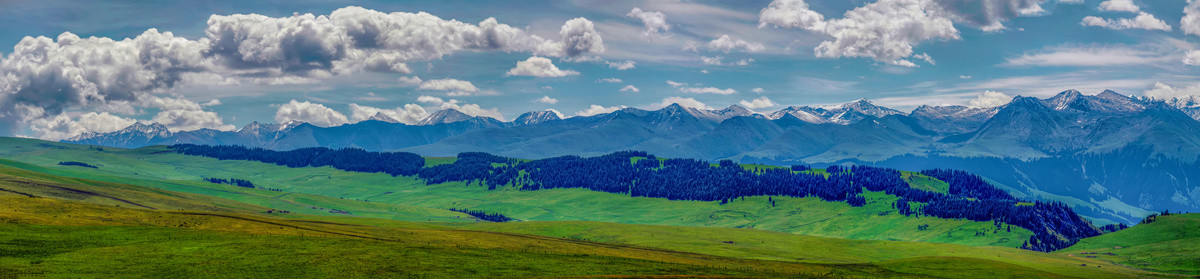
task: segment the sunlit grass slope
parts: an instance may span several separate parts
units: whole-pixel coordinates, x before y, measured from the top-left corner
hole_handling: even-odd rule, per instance
[[[1175,214],[1164,216],[1158,216],[1154,222],[1146,224],[1139,224],[1128,229],[1083,240],[1071,247],[1055,252],[1058,254],[1101,259],[1145,269],[1173,273],[1200,275],[1200,214]]]
[[[868,193],[866,207],[853,207],[841,202],[828,202],[815,198],[749,197],[728,202],[670,201],[665,199],[645,198],[575,189],[524,191],[503,188],[490,192],[483,186],[452,183],[428,185],[414,178],[340,171],[330,168],[293,168],[247,161],[227,161],[175,154],[161,146],[128,150],[65,144],[26,139],[0,138],[0,157],[28,163],[14,167],[31,168],[58,175],[141,185],[168,190],[209,195],[261,206],[312,214],[337,215],[344,213],[357,216],[417,221],[462,221],[462,215],[436,212],[416,212],[431,209],[467,208],[503,214],[517,219],[544,221],[577,220],[640,224],[748,228],[808,235],[855,239],[939,242],[981,246],[1017,247],[1032,234],[1027,230],[1015,227],[998,229],[989,222],[903,216],[890,207],[897,197],[880,193]],[[246,179],[261,187],[282,190],[277,192],[201,182],[204,177]],[[917,187],[937,189],[940,181],[915,173],[906,173],[907,179]],[[62,161],[78,161],[98,166],[98,169],[56,165]],[[440,158],[429,161],[443,163],[448,159]]]
[[[1006,277],[1072,277],[1103,278],[1137,276],[1138,271],[1111,266],[1106,268],[1084,268],[1081,264],[1096,266],[1098,261],[1005,248],[981,248],[947,244],[832,239],[744,229],[677,227],[588,222],[420,223],[346,216],[316,216],[293,213],[262,214],[259,207],[213,198],[141,187],[73,179],[0,167],[0,233],[0,275],[128,277],[386,277],[435,277],[647,275],[708,275],[742,277],[797,277],[820,276],[851,277],[957,277],[978,272]],[[84,199],[52,192],[62,188],[108,196],[120,192],[123,203],[111,205],[105,199]],[[175,205],[154,210],[131,204],[162,205],[171,200]],[[223,204],[225,211],[203,211],[213,204]],[[169,197],[189,196],[181,201]]]

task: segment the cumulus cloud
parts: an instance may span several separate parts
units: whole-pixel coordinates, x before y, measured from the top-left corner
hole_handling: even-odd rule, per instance
[[[154,101],[155,95],[180,83],[185,74],[208,67],[209,63],[201,53],[205,44],[174,36],[170,33],[151,29],[133,38],[117,41],[106,38],[81,38],[71,33],[63,33],[55,39],[44,37],[24,37],[0,63],[0,129],[14,131],[18,123],[26,123],[36,118],[54,116],[68,109],[90,107],[106,112],[133,114],[135,104]]]
[[[594,23],[587,19],[582,17],[568,20],[560,30],[560,35],[563,39],[562,46],[563,54],[569,57],[577,57],[592,54],[597,54],[605,52],[605,48],[602,37],[595,28]]]
[[[133,124],[136,120],[105,113],[88,112],[72,116],[68,114],[60,114],[53,117],[41,118],[32,120],[30,124],[31,131],[40,138],[51,140],[62,140],[85,134],[94,133],[107,133],[117,131]]]
[[[1095,16],[1088,16],[1082,19],[1080,24],[1084,26],[1091,26],[1117,30],[1136,29],[1169,31],[1173,28],[1162,20],[1156,18],[1152,15],[1144,12],[1140,12],[1135,18],[1126,18],[1108,19]]]
[[[418,89],[423,90],[446,91],[451,95],[464,96],[478,91],[478,88],[468,81],[453,79],[435,79],[425,81],[418,86]]]
[[[1184,15],[1181,20],[1180,28],[1185,34],[1200,35],[1200,1],[1196,0],[1188,0],[1184,10]]]
[[[755,93],[759,93],[760,94],[764,92],[764,89],[762,88],[753,88],[751,91]]]
[[[647,37],[658,36],[665,36],[669,33],[671,26],[665,21],[665,14],[657,11],[652,12],[643,10],[635,6],[626,16],[638,19],[642,22],[645,28],[642,35]]]
[[[307,101],[301,102],[293,99],[289,102],[280,106],[277,111],[274,120],[279,123],[302,122],[307,123],[322,127],[329,127],[336,126],[348,123],[349,119],[343,114],[321,104],[313,103]]]
[[[488,117],[503,121],[505,121],[503,115],[499,112],[498,108],[485,109],[477,104],[460,104],[461,102],[455,99],[443,99],[438,97],[426,96],[420,96],[417,100],[418,102],[428,104],[433,109],[443,110],[446,109],[453,109],[468,115],[475,116]]]
[[[1183,61],[1182,61],[1185,65],[1194,66],[1200,66],[1200,50],[1192,50],[1187,52]]]
[[[165,112],[153,117],[170,123],[175,130],[200,127],[223,128],[213,113],[197,109],[158,108],[153,97],[169,92],[180,84],[241,84],[246,82],[265,84],[315,83],[325,77],[356,72],[383,72],[410,73],[409,63],[437,60],[462,51],[526,52],[535,55],[576,59],[605,52],[603,40],[593,23],[585,18],[575,18],[563,24],[557,38],[544,38],[488,18],[476,24],[441,18],[427,13],[381,12],[359,7],[344,7],[326,15],[302,14],[280,17],[251,14],[215,15],[209,17],[202,37],[193,40],[150,29],[135,37],[121,40],[94,37],[82,38],[66,32],[55,38],[27,37],[13,47],[13,51],[0,62],[0,130],[16,132],[35,119],[57,118],[64,111],[81,109],[120,115],[139,115],[142,108],[157,108]],[[425,85],[418,78],[397,80],[402,86]],[[632,62],[613,67],[632,68]],[[452,91],[459,95],[473,91]]]
[[[636,93],[640,92],[640,89],[632,85],[626,85],[619,90],[619,92],[629,92]]]
[[[576,115],[581,116],[590,116],[600,114],[610,113],[621,109],[628,108],[625,106],[616,106],[606,107],[598,105],[592,105],[584,110],[577,112],[576,111]]]
[[[1040,6],[1041,0],[997,0],[989,1],[967,0],[881,0],[858,7],[844,13],[842,17],[825,20],[823,16],[811,10],[804,0],[775,0],[766,8],[761,11],[759,17],[760,27],[772,26],[804,29],[831,36],[832,40],[824,41],[814,49],[816,56],[824,58],[857,57],[867,58],[897,66],[916,67],[916,63],[906,58],[915,57],[914,46],[927,40],[959,40],[960,36],[953,23],[958,22],[990,32],[1005,30],[1004,22],[1017,16],[1034,16],[1044,14],[1045,10]]]
[[[673,104],[678,104],[684,107],[700,109],[711,110],[712,108],[705,104],[693,98],[688,98],[676,96],[663,98],[660,102],[649,105],[647,108],[653,110],[664,108]]]
[[[676,82],[671,80],[667,80],[666,83],[671,86],[673,87],[677,87],[686,86],[687,84],[688,83]]]
[[[600,79],[595,82],[597,83],[619,83],[623,82],[621,79],[617,78],[603,78],[605,79]]]
[[[728,95],[738,93],[735,89],[730,88],[722,89],[714,87],[683,87],[679,88],[679,92],[698,94],[713,94]]]
[[[1140,8],[1131,0],[1108,0],[1103,2],[1099,5],[1099,9],[1103,11],[1122,12],[1140,12]]]
[[[744,107],[750,109],[757,109],[773,107],[778,106],[778,104],[772,101],[766,97],[761,97],[749,101],[745,100],[739,101],[739,104]]]
[[[735,39],[728,35],[722,35],[722,36],[709,42],[707,45],[709,49],[720,51],[727,53],[736,50],[741,50],[747,52],[758,52],[765,49],[764,45],[758,43],[750,42],[740,39]]]
[[[534,101],[539,103],[548,104],[555,104],[559,102],[559,100],[548,96],[542,96],[544,97],[534,100]]]
[[[1014,97],[1000,92],[992,91],[989,90],[982,93],[974,99],[973,99],[968,102],[968,106],[985,108],[992,107],[1001,106],[1009,103]]]
[[[775,0],[769,4],[769,6],[760,11],[759,26],[761,28],[773,25],[786,28],[799,28],[813,30],[821,30],[824,26],[824,17],[820,14],[810,9],[807,3],[803,0]]]
[[[578,72],[570,70],[562,70],[555,66],[550,59],[542,57],[533,56],[524,61],[518,61],[515,67],[509,70],[506,74],[508,76],[522,76],[545,77],[561,77],[574,75],[578,75]]]
[[[1159,82],[1156,83],[1152,89],[1143,92],[1144,96],[1162,100],[1181,99],[1188,99],[1192,98],[1200,100],[1200,84],[1195,84],[1190,86],[1176,87]]]
[[[396,122],[411,125],[413,125],[428,117],[428,113],[422,106],[414,104],[407,104],[403,106],[392,109],[385,109],[355,104],[350,104],[351,113],[350,118],[350,122],[355,123],[367,120],[377,120],[389,122]]]
[[[397,79],[398,85],[403,86],[417,86],[423,83],[423,81],[420,77],[416,76],[403,76],[398,78]]]

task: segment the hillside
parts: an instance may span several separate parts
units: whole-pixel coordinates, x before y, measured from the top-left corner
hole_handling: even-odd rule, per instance
[[[1200,275],[1200,214],[1171,214],[1154,218],[1153,222],[1140,224],[1124,230],[1084,240],[1069,248],[1056,252],[1056,254],[1078,257],[1102,259],[1139,268],[1169,273]]]
[[[1116,266],[1098,267],[1095,260],[1052,255],[1008,248],[910,242],[843,240],[754,230],[635,225],[589,222],[419,223],[346,216],[318,216],[268,209],[226,200],[133,185],[88,181],[0,166],[0,219],[0,257],[0,275],[77,276],[209,277],[234,275],[254,277],[403,276],[466,277],[508,276],[661,275],[695,275],[745,277],[871,277],[882,276],[909,277],[925,276],[958,277],[981,272],[1006,276],[1116,278],[1145,273]],[[120,196],[124,204],[107,205],[105,200],[54,194],[63,188],[105,196]],[[172,207],[152,209],[130,205],[161,203],[162,199],[175,201]],[[224,212],[208,211],[214,203],[226,208]],[[188,197],[178,201],[169,197]]]
[[[479,183],[450,182],[427,185],[425,181],[411,177],[371,173],[346,172],[328,167],[308,167],[292,168],[271,164],[234,160],[221,160],[176,154],[160,147],[131,150],[102,148],[20,139],[4,139],[7,144],[0,151],[0,157],[33,163],[22,167],[36,168],[52,174],[106,181],[138,184],[169,190],[203,194],[301,213],[335,216],[359,216],[417,221],[434,220],[454,220],[462,214],[427,213],[426,208],[464,208],[488,211],[523,220],[574,220],[686,226],[741,227],[809,235],[856,239],[917,241],[1013,247],[1019,247],[1030,239],[1032,232],[1017,226],[999,226],[991,221],[975,221],[904,215],[894,208],[898,196],[879,192],[864,192],[862,207],[815,197],[751,196],[726,201],[671,200],[659,198],[640,197],[576,189],[555,189],[526,191],[504,186],[491,191]],[[246,179],[262,190],[203,182],[208,177]],[[99,168],[57,166],[58,162],[69,160],[90,162]],[[913,181],[937,181],[921,174],[911,174],[924,179],[909,179]],[[413,219],[412,212],[424,217]]]

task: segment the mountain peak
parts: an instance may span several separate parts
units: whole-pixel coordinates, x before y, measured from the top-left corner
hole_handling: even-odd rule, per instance
[[[451,123],[464,121],[473,117],[455,109],[449,108],[435,112],[418,123],[418,125],[429,125]]]
[[[373,120],[386,122],[391,123],[400,123],[401,121],[391,116],[387,115],[382,112],[377,112],[377,113],[371,116],[368,120]]]
[[[547,109],[549,110],[527,112],[521,115],[515,120],[512,122],[520,125],[526,125],[537,124],[562,119],[561,113],[555,110]]]

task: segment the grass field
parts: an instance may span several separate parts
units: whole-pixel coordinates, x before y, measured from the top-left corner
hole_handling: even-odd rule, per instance
[[[1077,257],[1096,258],[1145,269],[1163,272],[1194,275],[1200,275],[1200,214],[1175,214],[1158,217],[1154,223],[1136,225],[1128,229],[1083,240],[1076,245],[1055,253]]]
[[[1196,216],[1173,215],[1152,224],[1087,240],[1063,252],[1048,254],[1012,248],[1031,234],[1023,229],[1002,230],[989,223],[898,215],[889,207],[896,197],[876,192],[867,192],[868,205],[860,208],[813,198],[749,197],[725,203],[638,198],[576,189],[525,191],[506,189],[487,191],[483,186],[455,183],[428,185],[410,178],[338,171],[330,168],[290,168],[246,161],[225,161],[167,153],[157,148],[126,150],[71,145],[23,139],[0,139],[0,278],[21,274],[37,277],[218,277],[233,274],[242,277],[468,277],[709,275],[737,277],[976,277],[986,273],[989,277],[1123,278],[1195,273],[1197,255]],[[525,221],[492,224],[446,208],[466,208],[495,212]],[[914,187],[945,191],[945,183],[913,172],[903,175]],[[276,191],[207,183],[201,177],[239,178]],[[96,165],[98,169],[56,165],[61,161],[78,161]],[[1097,256],[1115,245],[1125,246],[1113,255]],[[453,158],[437,158],[429,163],[448,163]],[[1171,234],[1191,227],[1190,233]]]
[[[840,202],[826,202],[816,198],[769,197],[775,202],[773,207],[766,197],[746,197],[723,205],[716,202],[681,201],[636,197],[577,189],[522,191],[511,189],[487,190],[483,186],[452,183],[429,185],[409,177],[346,172],[328,168],[292,168],[248,161],[227,161],[175,154],[160,148],[148,148],[128,150],[82,146],[25,139],[0,138],[0,158],[27,163],[14,166],[58,175],[148,186],[168,190],[208,195],[268,207],[309,214],[340,215],[332,212],[348,212],[355,216],[415,221],[458,221],[462,216],[440,212],[419,212],[431,209],[465,208],[488,211],[527,221],[572,221],[576,220],[659,225],[749,228],[807,235],[857,239],[937,242],[981,246],[1017,247],[1032,234],[1024,229],[998,230],[989,222],[902,216],[890,207],[896,197],[879,193],[868,193],[868,206],[855,208]],[[202,177],[246,179],[259,186],[282,190],[278,192],[201,182]],[[917,187],[938,188],[937,180],[913,173],[906,173]],[[96,169],[56,165],[62,161],[78,161],[100,166]],[[434,158],[429,163],[448,163],[448,158]]]
[[[585,276],[706,275],[741,277],[878,277],[957,276],[982,272],[1007,277],[1057,277],[1112,278],[1145,275],[1139,271],[1116,266],[1083,268],[1080,264],[1101,265],[1102,261],[997,247],[981,248],[948,244],[833,239],[746,229],[657,226],[591,222],[533,222],[481,223],[413,222],[345,216],[321,216],[292,213],[264,213],[260,207],[217,198],[197,196],[137,186],[96,182],[0,168],[0,254],[0,276],[17,275],[56,277],[291,277],[398,277]],[[109,204],[107,196],[121,198],[121,204]],[[224,211],[204,211],[219,203]],[[153,210],[133,204],[162,206]],[[72,195],[63,195],[61,189],[72,189]]]

